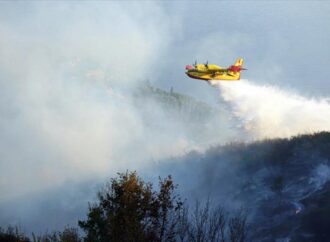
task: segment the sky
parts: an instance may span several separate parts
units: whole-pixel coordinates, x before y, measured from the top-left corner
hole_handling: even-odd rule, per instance
[[[0,219],[0,224],[15,223],[27,224],[32,210],[34,214],[45,212],[36,205],[32,206],[45,192],[51,193],[50,197],[60,195],[63,187],[73,187],[71,193],[81,194],[74,186],[94,179],[99,181],[120,170],[146,168],[151,160],[155,161],[178,155],[195,143],[189,140],[182,121],[167,118],[157,106],[148,105],[148,110],[156,110],[152,121],[165,124],[158,129],[149,127],[141,113],[146,107],[136,107],[129,97],[130,89],[148,80],[155,85],[168,90],[172,87],[177,91],[194,97],[215,106],[219,97],[218,90],[202,82],[188,78],[184,73],[184,66],[195,61],[213,63],[229,67],[238,57],[243,57],[247,71],[243,73],[243,78],[257,84],[265,84],[292,91],[311,98],[329,98],[330,55],[330,3],[325,1],[307,2],[287,1],[155,1],[99,1],[13,2],[1,1],[0,6],[0,132],[2,136],[0,143],[0,210],[7,211]],[[22,200],[29,201],[30,206],[25,205],[20,212],[10,205]],[[47,208],[49,200],[45,200],[43,208]],[[58,225],[56,220],[50,227]]]

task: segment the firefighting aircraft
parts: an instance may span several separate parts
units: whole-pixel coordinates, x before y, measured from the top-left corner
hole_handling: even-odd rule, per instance
[[[231,67],[226,68],[213,64],[208,64],[208,61],[204,64],[197,64],[197,61],[192,67],[191,65],[187,65],[185,69],[186,69],[186,74],[190,77],[196,79],[204,80],[208,81],[213,80],[222,80],[227,81],[240,80],[240,73],[242,70],[246,70],[243,66],[243,59],[239,58],[234,65],[229,66]]]

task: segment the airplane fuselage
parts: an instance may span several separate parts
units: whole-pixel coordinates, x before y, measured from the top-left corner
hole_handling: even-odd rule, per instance
[[[237,60],[235,64],[227,68],[221,67],[217,65],[213,64],[199,64],[195,63],[194,66],[187,65],[185,74],[191,78],[209,81],[210,80],[216,80],[233,81],[240,80],[240,72],[245,69],[242,67],[243,63],[243,59],[241,58]]]
[[[191,69],[186,71],[187,76],[191,77],[191,78],[203,80],[225,80],[230,81],[239,80],[240,78],[240,72],[237,72],[229,71],[225,69],[220,69],[216,71],[212,71],[212,72],[205,69],[199,69],[195,68],[197,69]]]
[[[205,73],[197,71],[195,71],[191,70],[193,71],[188,71],[186,72],[187,76],[188,76],[195,79],[204,80],[208,81],[209,80],[217,80],[234,81],[238,81],[240,78],[240,74],[239,72],[227,74],[228,73]]]

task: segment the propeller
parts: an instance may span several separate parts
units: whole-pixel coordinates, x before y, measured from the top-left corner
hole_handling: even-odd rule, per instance
[[[207,62],[203,65],[207,68],[208,68],[208,61],[206,61]]]

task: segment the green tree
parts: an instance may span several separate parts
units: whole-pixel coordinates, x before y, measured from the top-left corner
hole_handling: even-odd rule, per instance
[[[154,191],[151,183],[146,183],[134,172],[128,172],[124,173],[119,173],[117,178],[112,178],[98,194],[98,201],[94,204],[89,206],[89,210],[86,221],[79,221],[79,225],[86,233],[85,242],[134,241],[175,241],[176,229],[180,212],[182,209],[182,203],[179,197],[175,195],[175,191],[176,187],[173,182],[171,176],[159,181],[159,191]]]

